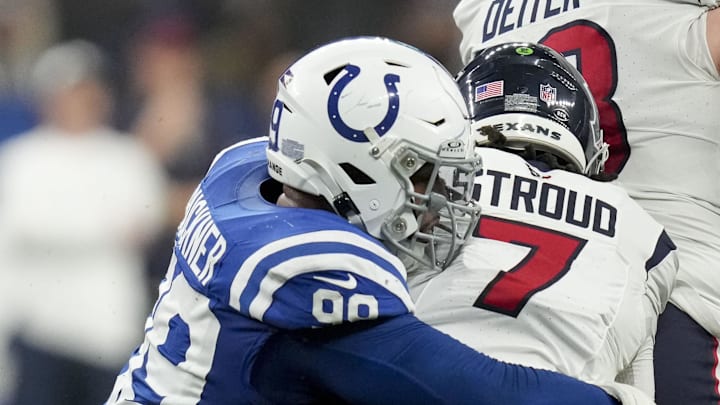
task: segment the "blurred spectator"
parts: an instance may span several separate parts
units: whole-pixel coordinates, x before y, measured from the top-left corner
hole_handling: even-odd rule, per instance
[[[27,93],[25,80],[27,70],[39,53],[56,39],[56,21],[55,4],[53,0],[0,0],[0,142],[29,129],[37,123],[37,117]]]
[[[418,47],[436,58],[453,74],[459,72],[463,65],[457,50],[457,45],[461,39],[461,35],[452,16],[452,12],[458,1],[452,0],[404,0],[394,7],[394,18],[388,18],[385,24],[388,35]]]
[[[20,133],[28,130],[37,124],[37,117],[30,101],[24,98],[22,94],[18,94],[12,91],[4,92],[0,91],[0,143],[15,136]]]
[[[134,137],[116,131],[107,124],[112,105],[112,97],[103,79],[103,61],[100,49],[88,42],[77,40],[57,45],[44,52],[32,69],[31,81],[42,121],[37,127],[8,141],[0,147],[0,258],[2,319],[18,331],[13,351],[17,361],[17,387],[12,404],[99,404],[104,400],[122,363],[143,332],[126,327],[141,321],[150,309],[144,287],[146,282],[141,254],[144,244],[154,236],[165,215],[164,173],[150,153]]]
[[[431,53],[452,70],[457,70],[457,32],[450,11],[457,0],[370,0],[358,3],[315,0],[301,2],[241,0],[162,0],[153,2],[100,0],[89,3],[81,0],[0,0],[0,141],[32,126],[38,119],[25,98],[25,76],[40,51],[57,38],[89,37],[108,51],[111,62],[110,83],[119,96],[112,121],[126,132],[137,134],[160,162],[171,183],[165,198],[173,204],[162,226],[166,229],[147,248],[148,267],[156,280],[165,273],[167,252],[171,249],[173,232],[183,212],[187,196],[207,169],[210,157],[224,147],[242,139],[266,134],[277,78],[297,55],[319,44],[342,37],[361,35],[383,35],[397,38]],[[44,143],[33,137],[40,146],[30,146],[33,141],[12,142],[7,151],[37,149],[30,156],[5,152],[1,170],[2,187],[18,187],[17,197],[0,189],[0,231],[4,231],[5,221],[20,224],[28,217],[35,223],[48,222],[48,234],[41,240],[59,239],[66,244],[86,244],[72,241],[89,232],[87,225],[68,227],[67,234],[49,229],[57,222],[75,224],[72,214],[54,215],[71,197],[78,198],[83,208],[90,196],[74,196],[67,181],[73,180],[77,186],[95,171],[76,168],[92,166],[88,158],[71,158],[73,152],[90,146],[71,147],[70,143],[87,144],[98,137],[52,137]],[[12,244],[0,242],[0,259],[21,261],[13,276],[44,272],[22,268],[44,268],[39,254],[25,254],[8,247],[40,238],[27,230],[12,234]],[[84,287],[73,280],[73,272],[61,276],[61,269],[73,266],[55,257],[66,250],[57,246],[41,250],[58,278],[41,282]],[[13,374],[0,350],[0,405],[4,384]],[[4,201],[24,201],[29,202],[20,208],[28,212],[12,219]],[[0,349],[4,323],[11,323],[15,309],[8,305],[0,309]],[[48,125],[46,108],[41,125],[32,134],[58,131],[59,124]],[[139,292],[123,300],[126,304],[141,308],[144,299]],[[114,152],[97,153],[109,167]],[[111,110],[96,102],[87,113]],[[45,197],[36,201],[28,196],[44,192]],[[76,102],[59,101],[69,111]],[[7,278],[0,290],[15,287]],[[44,202],[55,210],[33,208]],[[89,318],[79,311],[75,323]],[[98,207],[84,208],[89,218]],[[52,76],[59,80],[64,71],[59,68]],[[55,153],[49,142],[62,142]],[[147,284],[154,297],[156,281]],[[67,306],[48,296],[59,309]],[[34,191],[27,184],[32,172]],[[122,225],[121,215],[116,215],[117,227]],[[126,171],[142,170],[127,164]],[[134,21],[144,22],[136,31]],[[38,251],[26,244],[24,251]],[[39,291],[48,286],[40,284],[34,287]],[[117,210],[108,204],[107,213]],[[76,169],[82,174],[65,174]],[[86,342],[79,339],[77,346],[82,347]],[[9,272],[2,262],[0,271]],[[41,213],[28,214],[32,208]],[[36,174],[45,169],[49,174]]]
[[[277,55],[266,62],[262,70],[258,73],[255,86],[254,97],[255,103],[265,111],[271,111],[278,90],[277,88],[278,78],[284,73],[288,66],[292,65],[297,59],[303,55],[303,52],[298,50],[288,50]],[[271,116],[268,112],[264,117],[266,126],[269,128]],[[260,135],[266,135],[267,130]]]
[[[258,136],[256,129],[246,133],[247,128],[253,128],[254,111],[242,97],[235,97],[229,92],[221,94],[210,88],[207,81],[204,53],[197,26],[191,16],[178,12],[168,12],[148,19],[135,35],[128,52],[128,67],[132,92],[124,102],[128,130],[145,143],[163,165],[169,180],[169,215],[164,231],[147,251],[148,269],[156,282],[163,276],[167,267],[166,258],[171,250],[176,226],[184,216],[185,204],[209,166],[212,157],[223,148],[243,139]],[[154,282],[151,293],[155,295]]]

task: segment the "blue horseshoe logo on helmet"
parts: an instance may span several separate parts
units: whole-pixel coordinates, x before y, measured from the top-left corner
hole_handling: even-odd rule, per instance
[[[338,110],[338,106],[340,95],[346,86],[360,74],[360,67],[349,64],[343,69],[347,72],[332,88],[328,101],[328,114],[333,127],[341,135],[347,139],[356,142],[369,142],[362,129],[360,130],[348,126],[342,119]],[[379,136],[384,135],[392,126],[398,117],[400,101],[396,85],[400,80],[399,76],[395,74],[386,74],[384,77],[384,82],[388,96],[388,109],[384,117],[379,124],[373,127]]]

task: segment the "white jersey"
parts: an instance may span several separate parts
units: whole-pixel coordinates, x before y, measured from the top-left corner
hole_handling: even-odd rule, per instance
[[[460,49],[464,61],[468,63],[473,53],[488,46],[509,41],[541,42],[566,55],[583,74],[596,98],[605,139],[610,145],[610,158],[605,168],[618,173],[620,182],[638,202],[665,227],[678,247],[681,267],[671,300],[715,336],[720,336],[720,181],[720,129],[718,122],[720,107],[720,76],[711,58],[706,41],[706,7],[720,4],[717,0],[687,1],[653,0],[576,0],[570,1],[534,0],[461,0],[453,14],[463,36]]]
[[[560,170],[539,171],[516,155],[482,147],[484,172],[476,178],[475,193],[484,210],[478,229],[464,247],[461,256],[443,272],[429,276],[418,272],[410,273],[409,282],[419,318],[477,350],[504,361],[556,371],[594,383],[611,383],[622,370],[643,359],[642,349],[652,348],[656,318],[665,306],[677,271],[677,261],[673,244],[661,226],[644,211],[619,187]],[[647,381],[638,384],[652,397],[653,383],[651,367]]]

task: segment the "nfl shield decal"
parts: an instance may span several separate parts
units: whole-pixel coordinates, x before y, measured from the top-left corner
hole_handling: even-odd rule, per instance
[[[556,102],[557,93],[557,89],[548,84],[540,84],[540,99],[546,103],[546,104],[550,104]]]

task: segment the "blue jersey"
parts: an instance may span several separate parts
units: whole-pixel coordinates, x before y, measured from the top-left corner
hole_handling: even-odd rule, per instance
[[[315,209],[285,208],[268,202],[259,195],[259,184],[268,179],[264,154],[264,143],[255,143],[249,147],[229,150],[219,157],[189,201],[185,218],[178,227],[174,253],[176,260],[173,277],[181,272],[193,289],[208,297],[214,307],[226,307],[248,317],[281,329],[308,328],[402,314],[412,310],[412,303],[405,284],[405,271],[401,262],[378,241],[344,219],[333,213]]]
[[[268,179],[265,156],[265,142],[255,142],[228,149],[219,155],[188,203],[185,217],[178,227],[171,264],[159,292],[159,298],[146,324],[146,339],[130,362],[128,369],[118,381],[120,390],[114,394],[131,401],[155,403],[161,398],[179,395],[190,403],[225,403],[243,398],[242,390],[237,390],[237,381],[242,381],[242,365],[251,362],[254,351],[274,329],[301,329],[398,315],[412,312],[412,304],[405,282],[405,271],[401,262],[378,241],[335,214],[321,210],[280,207],[265,200],[260,194],[260,184]],[[226,378],[232,378],[234,384],[223,383]]]
[[[505,366],[477,353],[420,322],[411,315],[413,305],[408,292],[404,265],[379,242],[335,214],[319,210],[278,207],[261,196],[262,185],[268,178],[265,155],[266,142],[253,141],[239,144],[220,153],[188,203],[184,220],[179,224],[169,270],[159,289],[159,297],[146,324],[145,338],[117,379],[107,404],[259,404],[291,401],[295,403],[315,402],[330,395],[355,402],[377,403],[390,402],[392,396],[359,387],[385,387],[391,375],[413,403],[435,401],[451,390],[453,400],[465,395],[475,403],[481,392],[489,399],[511,373],[497,371]],[[567,379],[566,389],[598,403],[612,403],[598,388]],[[446,377],[459,372],[465,377],[438,379],[426,374],[437,364],[446,364]],[[537,395],[537,388],[518,389],[517,378],[507,380],[510,395]],[[491,378],[486,373],[495,369],[493,386],[463,387],[465,382]],[[323,343],[311,344],[312,356],[302,351],[305,343],[318,337]],[[557,390],[559,376],[552,375],[545,389]],[[340,352],[352,360],[330,366]],[[477,368],[454,370],[458,360]],[[547,382],[530,370],[533,384]],[[406,349],[419,343],[423,349],[435,345],[433,351]],[[310,391],[306,384],[313,376],[318,378]],[[278,346],[286,349],[280,358],[272,357],[281,351]],[[394,325],[408,329],[401,334]],[[525,381],[529,376],[518,374]]]

